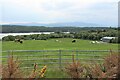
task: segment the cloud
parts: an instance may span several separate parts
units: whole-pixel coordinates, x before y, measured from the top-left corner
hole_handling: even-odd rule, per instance
[[[110,17],[114,20],[113,22],[117,21],[115,20],[117,16],[115,16],[116,9],[116,5],[118,1],[119,0],[2,0],[2,12],[3,22],[55,22],[77,21],[94,21],[96,20],[92,18],[94,18],[99,19],[95,21],[97,22],[104,21],[107,20],[105,19]],[[101,18],[103,17],[101,16],[107,16],[105,17]],[[110,22],[110,20],[107,21]],[[110,14],[107,13],[109,12]],[[113,11],[115,12],[112,12]],[[102,13],[104,14],[101,14]]]

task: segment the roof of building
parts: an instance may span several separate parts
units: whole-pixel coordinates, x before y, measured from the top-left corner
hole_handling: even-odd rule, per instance
[[[104,37],[101,39],[113,39],[117,37],[115,37]]]

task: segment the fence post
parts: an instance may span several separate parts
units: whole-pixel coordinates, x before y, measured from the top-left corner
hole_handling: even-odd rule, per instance
[[[61,61],[61,50],[59,50],[59,68],[61,69],[62,68]]]
[[[76,49],[76,60],[78,60],[78,51]]]
[[[30,62],[28,61],[28,55],[27,55],[27,62]],[[28,70],[28,66],[27,66],[27,71],[30,71]],[[29,64],[28,64],[29,65]]]

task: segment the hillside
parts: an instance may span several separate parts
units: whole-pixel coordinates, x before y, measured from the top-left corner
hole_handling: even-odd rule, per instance
[[[107,27],[52,27],[38,26],[27,26],[13,25],[2,25],[2,32],[0,33],[15,33],[28,32],[79,32],[85,30],[97,30],[106,29],[106,30],[111,28]]]
[[[104,26],[106,25],[101,25],[93,23],[79,22],[68,22],[54,23],[43,23],[35,22],[31,22],[29,23],[17,23],[7,24],[10,25],[17,25],[30,26],[42,26],[55,27],[66,27],[70,26],[73,27],[71,26],[78,27],[95,27]]]

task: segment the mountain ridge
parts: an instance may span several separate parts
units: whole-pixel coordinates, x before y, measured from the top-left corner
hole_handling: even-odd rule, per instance
[[[53,27],[68,27],[66,26],[71,27],[100,27],[105,25],[101,25],[93,23],[77,22],[68,22],[54,23],[41,23],[35,22],[31,22],[29,23],[18,23],[6,24],[3,25],[15,25],[28,26],[40,26]]]

